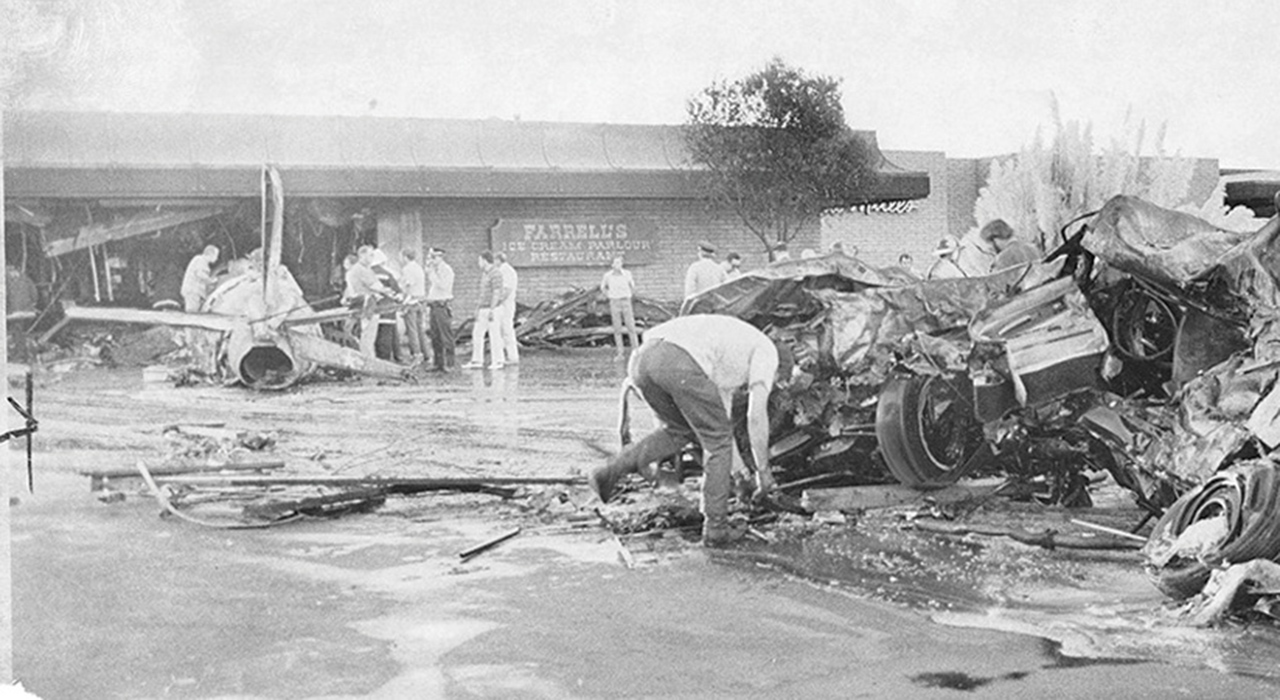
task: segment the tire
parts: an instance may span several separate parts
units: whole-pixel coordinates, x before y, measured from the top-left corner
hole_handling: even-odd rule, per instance
[[[1255,460],[1233,466],[1214,475],[1202,485],[1179,498],[1156,523],[1144,552],[1148,556],[1147,571],[1153,582],[1162,592],[1176,599],[1184,599],[1197,594],[1205,587],[1213,568],[1259,559],[1276,560],[1280,553],[1280,475],[1275,464],[1265,460]],[[1190,526],[1199,521],[1220,515],[1227,517],[1228,534],[1224,540],[1197,558],[1175,558],[1158,565],[1151,561],[1153,555],[1171,544]]]
[[[980,426],[973,412],[971,383],[965,375],[933,375],[895,378],[886,383],[879,395],[876,417],[876,433],[880,451],[891,474],[903,485],[921,488],[939,487],[955,482],[980,461],[974,458],[978,451],[988,449],[980,434]]]

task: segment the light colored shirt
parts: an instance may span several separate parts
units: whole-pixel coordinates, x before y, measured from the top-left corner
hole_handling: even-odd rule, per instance
[[[938,259],[929,269],[926,274],[926,279],[950,279],[967,277],[966,273],[950,258],[944,257]]]
[[[453,288],[455,275],[451,265],[441,260],[426,268],[426,273],[429,285],[426,295],[427,302],[439,302],[452,300],[454,295]]]
[[[686,274],[684,292],[684,298],[687,299],[724,282],[726,278],[724,268],[717,262],[709,258],[701,258],[689,266]]]
[[[961,239],[958,251],[955,256],[955,262],[967,276],[983,276],[990,273],[996,257],[995,246],[988,241],[982,239],[979,231],[975,230],[967,234]]]
[[[502,291],[502,303],[511,302],[515,301],[518,283],[518,275],[515,269],[507,262],[502,262],[497,268],[500,279]]]
[[[741,387],[761,384],[767,389],[772,389],[779,362],[777,348],[767,336],[753,326],[734,317],[716,314],[678,317],[647,330],[644,335],[644,345],[661,341],[673,344],[686,351],[722,392],[731,392]]]
[[[483,271],[480,280],[480,290],[478,303],[479,309],[487,309],[499,307],[502,301],[502,285],[501,276],[496,264]]]
[[[615,270],[611,268],[603,276],[601,287],[607,299],[624,299],[633,297],[635,285],[632,274],[627,270]]]
[[[368,296],[388,291],[371,268],[361,263],[357,263],[347,270],[345,275],[346,287],[343,297],[345,299]]]
[[[1014,240],[998,253],[992,266],[992,272],[1031,262],[1038,262],[1042,256],[1038,248],[1028,242],[1020,240]]]
[[[427,292],[426,275],[422,266],[415,260],[409,260],[403,267],[401,273],[402,290],[413,300],[420,300],[425,298]]]
[[[181,294],[186,295],[205,295],[212,280],[209,259],[202,253],[192,258],[186,269],[181,286]]]

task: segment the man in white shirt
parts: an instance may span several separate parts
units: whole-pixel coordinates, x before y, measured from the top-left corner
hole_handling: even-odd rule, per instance
[[[208,295],[213,282],[211,267],[218,260],[219,250],[216,246],[209,245],[199,254],[193,257],[186,268],[180,291],[184,301],[184,310],[189,313],[197,313],[201,311],[204,302]]]
[[[609,303],[611,320],[616,350],[615,359],[621,359],[624,355],[624,349],[622,333],[625,325],[633,350],[639,346],[638,334],[635,321],[633,302],[635,284],[631,273],[623,268],[623,257],[619,255],[613,258],[611,268],[602,277],[601,288]]]
[[[429,348],[425,326],[425,306],[427,285],[425,270],[417,260],[417,251],[405,248],[401,253],[401,278],[402,290],[409,304],[403,311],[406,333],[411,354],[411,364],[425,363],[428,356]]]
[[[717,286],[725,281],[725,270],[714,259],[715,248],[711,243],[703,241],[698,244],[699,258],[689,266],[686,273],[684,291],[684,299],[689,299],[708,289]]]
[[[732,414],[733,395],[744,388],[748,391],[747,426],[759,493],[766,493],[775,486],[769,467],[768,397],[777,377],[789,377],[792,365],[789,352],[781,352],[765,334],[743,321],[726,315],[694,315],[675,318],[647,331],[642,346],[631,355],[624,392],[631,386],[638,389],[660,422],[659,428],[592,472],[588,480],[600,499],[609,500],[619,479],[676,454],[693,440],[703,449],[704,480],[702,489],[703,541],[706,546],[723,546],[743,534],[730,527],[727,516],[732,470],[744,463],[734,441]]]
[[[428,253],[429,259],[425,270],[428,283],[426,299],[430,320],[430,332],[434,371],[445,372],[456,366],[455,354],[456,344],[452,319],[451,304],[453,299],[454,273],[452,268],[444,259],[445,250],[433,246]]]
[[[495,257],[502,288],[502,301],[496,309],[496,319],[505,358],[505,364],[519,364],[519,348],[514,329],[514,319],[516,308],[518,277],[517,273],[504,252],[496,252]]]

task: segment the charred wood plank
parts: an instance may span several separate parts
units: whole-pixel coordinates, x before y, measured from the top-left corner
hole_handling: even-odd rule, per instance
[[[273,501],[246,505],[243,510],[244,516],[266,520],[275,520],[299,514],[317,517],[328,517],[355,512],[365,512],[378,508],[386,502],[387,490],[383,488],[371,488],[354,490],[320,496],[315,496],[292,500]]]
[[[936,503],[956,503],[985,497],[994,493],[1004,481],[1001,477],[957,483],[937,490],[924,491],[904,485],[877,485],[805,490],[802,496],[802,507],[814,511],[851,511],[893,507],[929,501]]]

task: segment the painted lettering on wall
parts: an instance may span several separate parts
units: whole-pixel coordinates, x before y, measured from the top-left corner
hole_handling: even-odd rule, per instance
[[[505,252],[513,267],[564,266],[607,266],[616,255],[622,254],[628,266],[649,264],[656,259],[657,225],[651,221],[635,219],[601,219],[595,220],[499,220],[491,230],[492,250]]]

